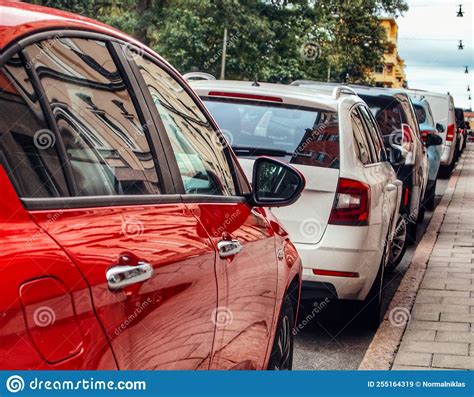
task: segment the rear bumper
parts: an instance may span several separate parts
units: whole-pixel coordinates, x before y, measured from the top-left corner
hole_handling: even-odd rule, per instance
[[[454,153],[455,145],[451,143],[450,144],[446,143],[442,145],[441,159],[440,161],[441,165],[446,166],[451,164],[453,159]]]
[[[295,243],[303,264],[303,276],[302,299],[324,299],[325,297],[342,299],[359,300],[365,299],[374,281],[382,259],[383,249],[380,236],[380,225],[375,225],[363,227],[352,227],[328,225],[325,233],[320,243],[316,244],[301,244]],[[315,275],[313,271],[315,269],[330,271],[358,273],[358,277],[346,277],[327,275]]]

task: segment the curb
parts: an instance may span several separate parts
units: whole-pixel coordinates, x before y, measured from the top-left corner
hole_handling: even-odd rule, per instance
[[[361,370],[390,370],[394,360],[406,328],[408,320],[399,326],[393,325],[390,321],[390,315],[396,315],[398,311],[411,311],[426,270],[429,259],[437,239],[439,231],[442,225],[448,208],[451,201],[465,160],[465,156],[463,156],[451,177],[445,192],[440,203],[436,208],[430,221],[423,237],[417,246],[411,262],[394,295],[384,316],[383,320],[366,352],[358,369]]]

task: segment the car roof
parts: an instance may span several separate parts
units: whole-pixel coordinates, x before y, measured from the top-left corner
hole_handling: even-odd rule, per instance
[[[374,97],[379,96],[393,97],[402,96],[407,98],[409,97],[405,89],[375,87],[357,84],[347,84],[346,86],[354,89],[359,95],[372,96]],[[297,80],[292,83],[296,86],[303,87],[308,87],[309,89],[318,90],[328,91],[336,87],[346,85],[342,83],[328,82],[323,82],[308,80]]]
[[[444,99],[448,99],[451,95],[447,93],[446,94],[428,91],[424,90],[416,89],[406,89],[405,92],[406,92],[412,97],[436,97]]]
[[[277,97],[282,99],[282,103],[287,104],[304,106],[336,110],[340,100],[350,96],[345,96],[335,99],[330,95],[320,93],[316,93],[310,89],[282,84],[268,83],[263,83],[259,82],[257,86],[254,82],[248,81],[220,80],[197,80],[190,82],[191,87],[202,96],[206,96],[206,92],[214,91],[231,92],[242,94],[248,94]],[[355,101],[362,101],[356,95],[351,95]]]

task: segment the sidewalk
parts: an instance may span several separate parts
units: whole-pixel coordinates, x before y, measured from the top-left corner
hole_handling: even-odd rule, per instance
[[[465,152],[458,180],[425,272],[424,277],[416,297],[412,312],[408,315],[409,321],[391,369],[474,369],[474,144],[469,144]]]

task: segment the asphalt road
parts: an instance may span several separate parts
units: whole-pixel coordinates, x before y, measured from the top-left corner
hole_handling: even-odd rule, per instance
[[[293,370],[350,370],[357,369],[374,335],[374,331],[368,331],[353,321],[353,316],[351,312],[345,305],[336,303],[321,310],[321,314],[309,322],[295,337],[295,344]],[[384,311],[387,308],[394,294],[410,263],[416,248],[416,243],[407,250],[402,261],[395,271],[385,276],[383,292],[383,299]],[[436,205],[438,204],[448,184],[448,180],[437,180]],[[417,242],[422,238],[433,212],[426,212],[423,224],[419,224]],[[311,313],[312,303],[302,303],[308,308]],[[307,316],[303,311],[302,316]]]

